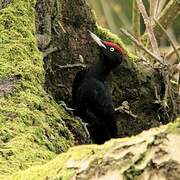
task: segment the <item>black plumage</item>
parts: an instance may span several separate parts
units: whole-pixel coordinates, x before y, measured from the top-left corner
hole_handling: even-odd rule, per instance
[[[96,143],[101,144],[110,139],[116,137],[117,133],[117,127],[115,118],[115,114],[109,85],[107,81],[107,77],[111,71],[115,68],[122,62],[123,58],[123,52],[121,48],[117,45],[110,42],[102,42],[102,46],[100,46],[100,56],[99,61],[95,65],[80,71],[77,73],[73,82],[72,93],[73,106],[75,110],[75,114],[82,118],[83,120],[88,123],[88,129],[92,139]]]

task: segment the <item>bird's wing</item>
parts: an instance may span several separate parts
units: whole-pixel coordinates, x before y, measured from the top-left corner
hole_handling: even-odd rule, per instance
[[[97,117],[89,119],[96,122],[92,122],[95,126],[103,128],[102,126],[103,126],[109,129],[111,136],[111,137],[115,137],[117,133],[117,127],[115,119],[115,113],[112,101],[111,94],[109,90],[105,84],[95,79],[92,79],[92,80],[88,82],[89,89],[87,101],[88,101],[86,110],[89,115],[93,116],[93,115]]]
[[[110,92],[106,85],[102,82],[97,80],[98,79],[91,78],[93,79],[89,80],[87,86],[88,86],[87,90],[88,108],[90,110],[98,117],[102,119],[104,118],[105,119],[109,118],[111,119],[114,114],[114,110],[112,101]]]
[[[77,102],[77,97],[76,99],[77,94],[77,90],[81,85],[85,77],[85,70],[82,70],[77,72],[73,82],[72,89],[72,98],[73,106],[74,108]]]
[[[104,83],[94,78],[90,77],[88,78],[86,77],[83,81],[83,82],[76,90],[75,97],[76,95],[76,102],[75,107],[76,105],[77,114],[87,122],[88,122],[89,126],[89,130],[91,135],[95,141],[95,142],[99,143],[103,143],[104,141],[116,136],[117,132],[117,128],[115,120],[115,114],[113,106],[110,92],[107,87]]]

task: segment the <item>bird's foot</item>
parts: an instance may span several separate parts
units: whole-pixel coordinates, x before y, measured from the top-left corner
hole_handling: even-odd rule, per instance
[[[60,103],[59,103],[68,113],[73,114],[74,110],[73,108],[68,107],[64,101],[60,101]]]
[[[89,124],[85,122],[83,122],[83,120],[79,117],[76,116],[75,119],[78,119],[84,130],[86,138],[85,142],[89,144],[93,143],[92,142],[90,134],[88,128],[87,128]]]

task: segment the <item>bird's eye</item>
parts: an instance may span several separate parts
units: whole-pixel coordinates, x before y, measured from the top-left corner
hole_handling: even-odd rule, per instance
[[[113,52],[114,50],[113,46],[112,48],[111,46],[110,51]]]

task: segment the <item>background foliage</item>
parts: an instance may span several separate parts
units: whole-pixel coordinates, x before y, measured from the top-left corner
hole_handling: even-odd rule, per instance
[[[95,11],[97,17],[97,21],[100,25],[109,29],[114,33],[119,34],[119,29],[122,27],[130,31],[132,31],[132,12],[133,0],[88,0],[90,5]],[[176,43],[177,45],[180,38],[180,31],[179,33],[180,25],[180,16],[177,18],[173,24],[173,26],[168,29],[168,31],[171,36]],[[161,45],[164,46],[168,46],[169,44],[167,40],[166,41],[166,36],[163,35],[161,39]],[[149,0],[143,0],[144,4],[145,5],[147,10],[149,9]],[[144,24],[142,18],[141,20],[141,33],[143,33],[145,29]],[[166,5],[169,1],[170,0],[161,0],[161,3]],[[163,5],[162,8],[164,7]]]

